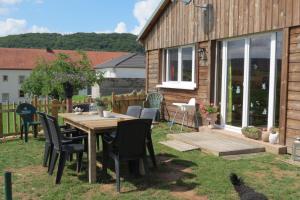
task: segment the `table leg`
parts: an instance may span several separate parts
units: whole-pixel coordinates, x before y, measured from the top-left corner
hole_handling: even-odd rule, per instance
[[[88,154],[89,168],[88,166],[89,172],[89,183],[95,183],[96,181],[96,135],[93,133],[91,131],[88,135]]]

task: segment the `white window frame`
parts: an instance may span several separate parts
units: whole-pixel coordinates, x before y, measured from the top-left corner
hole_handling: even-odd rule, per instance
[[[166,60],[164,68],[165,74],[163,78],[164,82],[163,80],[162,85],[158,85],[157,87],[162,88],[182,89],[189,90],[193,90],[196,88],[195,77],[196,66],[195,57],[195,46],[193,45],[190,45],[186,46],[182,46],[174,48],[169,48],[165,50],[167,52],[163,55],[165,55],[165,60]],[[192,81],[182,81],[182,49],[186,49],[184,48],[192,48]],[[169,78],[169,51],[174,49],[178,49],[178,80],[176,81],[170,81]]]
[[[269,89],[268,116],[268,120],[267,129],[273,127],[275,120],[275,107],[274,102],[275,104],[276,84],[276,67],[277,69],[276,63],[277,37],[277,32],[271,32],[273,33],[258,34],[245,37],[234,38],[234,39],[223,40],[222,53],[223,51],[222,60],[222,78],[221,101],[221,107],[220,111],[221,117],[221,127],[222,127],[228,130],[234,131],[240,133],[241,128],[228,125],[226,125],[226,119],[227,91],[227,49],[228,45],[227,45],[229,41],[240,40],[245,40],[244,53],[244,80],[243,85],[244,89],[243,98],[243,112],[242,127],[246,127],[249,123],[248,118],[249,120],[249,91],[250,69],[250,39],[253,37],[265,35],[270,35],[271,39],[270,48],[270,58]],[[273,96],[275,98],[269,98]]]

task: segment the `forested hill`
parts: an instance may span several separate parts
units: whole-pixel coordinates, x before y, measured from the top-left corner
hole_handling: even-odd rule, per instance
[[[116,51],[139,52],[143,52],[143,48],[136,40],[137,36],[130,34],[120,34],[114,33],[108,34],[102,33],[98,34],[94,33],[79,33],[64,35],[53,33],[27,33],[29,34],[13,35],[0,37],[0,47],[15,48],[37,48],[42,49],[49,48],[53,49],[72,50],[81,50],[112,51]]]

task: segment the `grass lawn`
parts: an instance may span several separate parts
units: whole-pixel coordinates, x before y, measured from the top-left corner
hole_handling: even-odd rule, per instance
[[[300,199],[300,168],[282,162],[280,159],[289,159],[284,156],[277,156],[266,153],[258,154],[254,156],[243,156],[238,160],[229,160],[217,157],[196,151],[181,153],[159,144],[158,141],[164,140],[168,132],[168,128],[166,124],[162,123],[155,128],[153,134],[155,149],[159,163],[158,169],[150,169],[150,173],[146,176],[141,178],[133,178],[126,175],[126,170],[121,174],[125,175],[125,180],[121,180],[121,195],[115,192],[114,172],[110,171],[110,177],[103,178],[99,177],[99,183],[91,185],[87,183],[86,167],[88,163],[84,163],[84,168],[82,173],[78,175],[74,172],[75,163],[68,163],[65,170],[61,185],[55,185],[54,182],[55,177],[48,176],[45,168],[41,167],[43,151],[43,139],[30,139],[29,143],[25,144],[21,141],[14,141],[0,144],[0,172],[2,175],[5,170],[9,170],[13,172],[13,191],[14,199],[99,199],[103,200],[118,199],[123,199],[127,200],[136,199],[162,200],[167,199],[211,199],[215,200],[234,199],[238,199],[238,195],[229,181],[228,176],[231,172],[235,172],[240,176],[242,176],[247,185],[264,194],[270,199]],[[4,179],[0,176],[0,186],[2,189]],[[3,191],[1,188],[0,193],[0,199],[3,199]],[[100,170],[98,175],[102,176]]]

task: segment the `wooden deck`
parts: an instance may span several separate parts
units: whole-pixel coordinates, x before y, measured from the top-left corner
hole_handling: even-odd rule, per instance
[[[177,140],[199,148],[201,151],[213,154],[217,156],[223,156],[243,154],[248,154],[252,153],[265,152],[266,150],[264,146],[260,144],[253,143],[239,138],[233,137],[229,135],[217,132],[212,132],[208,130],[205,131],[189,133],[173,134],[169,134],[168,137],[171,140]]]

